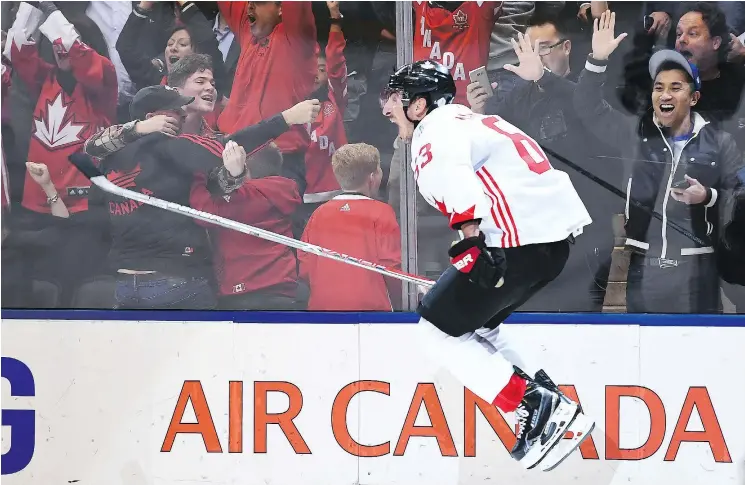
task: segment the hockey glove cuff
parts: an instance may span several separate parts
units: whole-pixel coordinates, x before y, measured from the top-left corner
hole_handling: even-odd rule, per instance
[[[459,271],[468,275],[470,281],[484,288],[501,287],[504,282],[503,278],[506,267],[506,262],[503,250],[499,248],[487,248],[485,240],[485,235],[481,232],[479,235],[463,239],[452,246],[448,252],[454,267]]]

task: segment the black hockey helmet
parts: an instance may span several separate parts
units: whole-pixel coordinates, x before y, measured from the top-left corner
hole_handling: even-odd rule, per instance
[[[412,102],[421,97],[425,98],[427,102],[428,112],[439,106],[451,103],[455,96],[456,88],[454,80],[450,73],[443,65],[431,60],[423,60],[401,67],[391,75],[382,95],[383,103],[394,92],[400,92],[404,109]]]

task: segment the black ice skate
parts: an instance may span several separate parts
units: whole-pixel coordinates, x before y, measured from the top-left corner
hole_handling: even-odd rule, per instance
[[[572,401],[562,396],[554,386],[548,386],[538,380],[534,380],[516,368],[516,373],[527,380],[527,386],[525,395],[515,411],[519,427],[516,443],[511,452],[512,457],[521,462],[525,468],[530,469],[538,465],[549,452],[562,438],[565,432],[580,412],[579,406]]]
[[[590,436],[595,426],[595,422],[583,413],[581,405],[578,405],[579,412],[574,420],[567,429],[563,439],[556,444],[554,448],[549,451],[540,463],[540,467],[542,471],[551,471],[557,467],[577,449],[586,438]],[[539,370],[535,375],[535,380],[551,390],[559,393],[562,400],[572,402],[569,398],[564,395],[543,370]]]

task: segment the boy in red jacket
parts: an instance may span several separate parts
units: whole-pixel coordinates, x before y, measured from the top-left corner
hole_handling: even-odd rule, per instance
[[[303,233],[302,240],[323,247],[392,268],[401,269],[400,229],[393,210],[389,205],[374,199],[377,194],[382,176],[379,151],[374,147],[363,143],[346,145],[338,149],[332,158],[332,166],[336,177],[344,192],[321,206],[313,213]],[[308,285],[310,292],[308,311],[391,311],[400,307],[402,293],[400,281],[367,270],[299,251],[300,277]]]
[[[198,222],[207,228],[216,247],[213,253],[213,262],[219,288],[218,304],[221,309],[232,310],[293,310],[296,306],[297,279],[296,258],[289,247],[207,223]],[[248,177],[242,186],[229,195],[223,196],[211,195],[207,187],[205,175],[198,176],[193,185],[190,198],[191,207],[290,237],[292,237],[291,216],[301,202],[295,181],[281,176],[282,156],[277,146],[271,142],[247,158],[244,150],[233,142],[228,142],[223,153],[224,160],[241,165],[241,159],[246,162]]]

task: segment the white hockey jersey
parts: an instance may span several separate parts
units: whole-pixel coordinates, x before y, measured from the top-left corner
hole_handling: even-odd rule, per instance
[[[506,248],[559,241],[580,233],[592,220],[566,173],[552,168],[546,155],[537,143],[513,125],[495,115],[478,115],[463,105],[451,104],[436,109],[417,125],[412,141],[412,166],[419,190],[426,201],[448,217],[451,225],[476,218],[481,218],[480,230],[484,232],[489,246]]]

